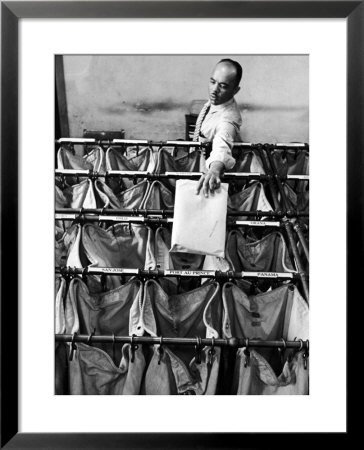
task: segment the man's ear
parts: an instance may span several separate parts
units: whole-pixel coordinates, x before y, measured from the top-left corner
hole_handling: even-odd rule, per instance
[[[237,86],[234,91],[234,95],[236,95],[240,90],[240,86]]]

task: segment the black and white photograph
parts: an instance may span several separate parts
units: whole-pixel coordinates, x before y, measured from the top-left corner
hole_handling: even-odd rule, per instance
[[[363,92],[364,0],[349,2],[338,0],[288,1],[204,0],[27,1],[1,0],[1,195],[1,300],[0,448],[217,448],[270,448],[291,443],[327,445],[331,438],[342,448],[353,431],[349,413],[349,364],[353,341],[350,346],[349,304],[360,279],[363,221]],[[175,398],[194,394],[194,399]]]
[[[55,55],[55,153],[55,395],[309,395],[309,55],[68,55]]]

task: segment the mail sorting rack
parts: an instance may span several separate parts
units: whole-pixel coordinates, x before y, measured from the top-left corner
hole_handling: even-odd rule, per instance
[[[166,335],[151,336],[145,335],[139,336],[135,335],[129,336],[97,334],[96,329],[87,335],[81,333],[63,334],[56,334],[56,343],[70,343],[70,347],[63,348],[64,358],[69,360],[64,365],[69,365],[71,378],[79,373],[79,368],[82,364],[82,352],[95,352],[98,358],[95,370],[100,363],[109,343],[108,352],[110,356],[110,343],[113,347],[111,352],[113,360],[117,360],[115,349],[120,350],[121,344],[130,344],[129,348],[121,347],[125,351],[129,352],[129,370],[131,374],[140,371],[140,352],[138,357],[136,351],[140,345],[148,351],[152,346],[158,354],[157,365],[161,364],[163,374],[168,364],[163,357],[164,352],[168,349],[168,358],[171,354],[169,349],[175,352],[178,347],[182,353],[193,359],[195,366],[191,383],[195,385],[198,379],[197,372],[201,375],[206,387],[211,387],[210,391],[194,392],[202,394],[244,394],[244,389],[240,389],[235,392],[235,387],[230,391],[231,380],[234,370],[235,360],[241,361],[244,357],[244,371],[256,370],[263,351],[268,351],[273,360],[279,358],[286,371],[292,371],[292,382],[287,383],[298,389],[297,394],[308,394],[308,368],[309,346],[308,340],[297,339],[289,341],[283,338],[274,340],[265,340],[233,337],[225,339],[209,338],[200,336],[185,338],[173,338],[170,334]],[[80,276],[84,276],[105,274],[118,277],[122,275],[133,275],[142,279],[143,283],[149,283],[145,280],[161,277],[189,276],[206,277],[217,280],[222,284],[226,281],[247,277],[249,278],[263,275],[269,277],[278,277],[283,280],[294,280],[294,274],[283,274],[242,273],[211,271],[200,271],[188,272],[161,270],[148,270],[86,267],[82,269],[63,267],[55,270],[67,279],[69,276],[73,280]],[[95,394],[95,387],[87,388],[87,381],[85,391],[77,390],[77,380],[72,385],[71,395],[84,393]],[[146,379],[150,381],[151,375],[149,371],[149,366],[151,371],[158,370],[155,365],[156,361],[154,355],[146,370],[142,364]],[[116,373],[130,380],[130,375],[125,374],[126,362],[123,358],[123,365],[124,371]],[[217,380],[209,384],[209,378],[214,369]],[[296,376],[305,382],[296,383],[295,378],[296,374],[295,370],[300,370],[300,374]],[[146,394],[152,394],[157,392],[149,388],[147,381]],[[88,349],[95,344],[101,345],[95,350]],[[105,326],[104,313],[100,312],[104,327]],[[88,346],[78,350],[78,343]],[[81,352],[81,356],[74,356],[77,350]],[[169,382],[160,375],[160,381]],[[297,365],[301,357],[301,370]],[[57,352],[62,352],[62,347],[57,347]],[[141,382],[140,373],[136,382]],[[179,384],[178,388],[183,390],[184,386]],[[215,354],[220,346],[221,353]],[[216,370],[222,371],[217,377]],[[95,371],[92,380],[95,381]],[[90,374],[85,374],[86,380]],[[59,368],[59,354],[57,358]],[[136,393],[140,393],[138,386]],[[74,358],[78,359],[73,363]],[[132,367],[135,362],[135,369]],[[110,362],[106,365],[110,367]],[[182,395],[187,394],[189,390]]]
[[[293,232],[292,219],[308,216],[307,213],[282,208],[281,203],[278,199],[277,190],[281,181],[267,153],[273,148],[286,147],[290,144],[280,144],[276,146],[271,146],[267,149],[267,145],[242,143],[241,147],[256,149],[263,155],[262,159],[265,166],[265,174],[251,173],[228,173],[224,175],[224,181],[240,179],[264,180],[268,183],[274,204],[274,211],[241,211],[228,214],[228,226],[255,226],[282,227],[286,230],[289,244],[293,253],[298,270],[296,273],[249,273],[245,272],[235,273],[231,271],[224,273],[220,271],[168,271],[119,268],[57,268],[56,271],[66,277],[79,276],[85,277],[89,274],[112,275],[131,275],[138,276],[144,279],[163,277],[188,277],[195,276],[223,281],[244,278],[249,279],[260,278],[301,281],[305,297],[308,303],[308,281],[302,267],[301,256],[298,252]],[[111,222],[143,223],[160,225],[173,223],[173,210],[151,210],[135,209],[131,210],[81,209],[75,210],[64,208],[56,210],[56,219],[61,220]],[[139,172],[135,173],[128,171],[110,171],[104,174],[79,170],[56,170],[56,175],[75,175],[95,179],[99,177],[144,177],[148,179],[179,178],[199,179],[201,173],[176,173],[154,174]],[[123,147],[129,144],[134,145],[157,144],[158,148],[167,145],[189,146],[193,147],[196,143],[176,141],[170,141],[154,143],[149,141],[129,141],[123,140],[123,142],[112,142],[112,145],[119,144]],[[240,341],[240,345],[234,341],[226,341],[222,345],[254,347],[254,343]],[[244,221],[234,220],[234,216],[241,215],[252,217],[252,221]],[[301,176],[291,176],[291,179],[302,179],[309,180],[307,175]],[[55,337],[58,341],[67,339],[62,335]],[[67,342],[77,341],[78,337],[73,336]],[[297,145],[297,148],[307,148],[307,144]],[[302,348],[301,343],[294,343],[293,346]],[[283,342],[279,344],[284,347],[291,344]],[[267,346],[275,346],[275,343],[266,342]],[[110,337],[98,337],[94,339],[110,339]],[[165,341],[163,337],[163,345],[167,345]],[[213,347],[217,343],[210,342]],[[257,347],[264,345],[260,342]],[[308,340],[306,346],[308,352]],[[129,336],[124,339],[131,339]],[[259,220],[264,217],[264,221]],[[115,341],[116,337],[111,338]]]
[[[308,299],[308,277],[303,267],[295,242],[293,230],[297,233],[307,259],[308,259],[308,248],[297,219],[309,215],[304,212],[295,211],[281,206],[282,200],[279,202],[277,192],[281,187],[280,183],[282,178],[293,180],[304,180],[308,182],[309,177],[305,174],[291,175],[280,177],[272,164],[270,152],[275,149],[281,150],[292,149],[296,151],[308,150],[308,145],[299,143],[289,144],[282,143],[273,145],[267,144],[236,143],[234,149],[250,149],[257,152],[261,155],[265,173],[226,173],[223,177],[224,181],[233,181],[242,179],[251,180],[262,180],[267,183],[274,205],[274,212],[244,212],[244,215],[252,216],[258,223],[259,217],[280,217],[287,234],[291,250],[293,254],[298,268],[305,297]],[[151,180],[171,178],[182,179],[180,178],[199,179],[202,173],[180,172],[168,172],[160,174],[137,171],[107,171],[103,174],[85,170],[56,170],[56,174],[63,176],[69,175],[84,176],[91,178],[123,177],[135,179],[145,178]],[[191,147],[197,149],[201,147],[199,143],[184,141],[163,141],[157,142],[145,140],[116,140],[107,142],[114,146],[120,146],[123,150],[129,145],[137,146],[146,145],[159,149],[166,146]],[[56,142],[62,145],[66,143],[74,144],[74,143],[86,145],[92,143],[102,143],[94,140],[80,138],[78,139],[61,139]],[[252,222],[236,221],[236,225],[253,226]],[[115,211],[115,213],[130,214],[130,211]],[[166,211],[153,211],[154,214],[162,213],[163,217]],[[135,223],[139,220],[135,218],[128,221]],[[131,214],[137,215],[140,211],[134,210]],[[59,214],[65,214],[66,210],[61,210]],[[165,222],[172,221],[165,218]],[[72,215],[75,211],[69,211]],[[262,223],[254,225],[262,226]],[[283,191],[283,202],[285,197]]]
[[[226,173],[223,180],[227,181],[242,178],[256,180],[267,180],[274,203],[277,216],[283,216],[285,228],[286,227],[290,244],[293,244],[292,239],[292,220],[288,221],[284,219],[304,216],[304,213],[281,208],[277,196],[275,183],[281,178],[273,171],[270,156],[268,151],[268,164],[264,153],[268,150],[294,148],[296,151],[308,149],[308,145],[296,143],[292,144],[286,144],[282,143],[273,145],[267,144],[236,143],[235,148],[243,148],[252,149],[261,153],[266,174],[252,173]],[[72,174],[78,176],[83,176],[87,175],[91,178],[114,176],[120,177],[137,178],[144,177],[151,180],[155,179],[172,178],[185,178],[198,179],[201,173],[178,173],[152,174],[144,172],[118,171],[109,171],[104,174],[96,173],[91,171],[73,170],[58,170],[55,172],[59,175]],[[114,146],[118,145],[125,149],[127,145],[147,145],[158,148],[175,145],[179,147],[199,148],[201,146],[197,143],[185,141],[166,141],[156,142],[144,140],[118,140],[108,141]],[[306,298],[308,298],[308,289],[307,276],[304,271],[294,244],[292,247],[299,269]],[[96,140],[79,138],[80,139],[61,139],[57,142],[61,144],[68,143],[74,144],[75,143],[87,145],[91,143],[98,143]],[[296,222],[294,228],[298,234],[307,258],[308,256],[308,251],[306,243],[302,236],[300,225]],[[308,176],[304,174],[302,175],[292,175],[285,177],[291,179],[308,180]],[[257,212],[254,217],[258,218],[261,213]],[[253,215],[250,211],[248,215]],[[278,182],[278,188],[281,186]]]

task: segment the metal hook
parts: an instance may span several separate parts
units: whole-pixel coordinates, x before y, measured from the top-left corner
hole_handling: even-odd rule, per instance
[[[158,354],[158,365],[160,365],[162,356],[164,352],[163,347],[162,349],[163,342],[163,338],[161,335],[160,339],[160,343],[158,349],[157,348]]]
[[[89,172],[89,175],[88,175],[90,179],[93,183],[98,180],[98,176],[99,172],[97,172],[91,169]]]
[[[283,344],[283,348],[279,347],[277,347],[278,352],[280,356],[281,363],[283,366],[284,361],[284,357],[286,349],[287,349],[287,345],[285,340],[283,339],[285,338],[281,338],[281,340]]]
[[[250,362],[250,357],[249,342],[249,338],[246,338],[245,341],[245,347],[244,351],[245,357],[244,367],[245,367],[249,366]]]
[[[300,352],[303,348],[303,344],[304,346],[303,341],[302,339],[298,339],[299,343],[300,343],[300,347],[298,348],[298,352]]]
[[[303,352],[304,365],[304,369],[307,370],[308,359],[309,351],[309,342],[310,341],[306,340],[306,348],[304,354]]]
[[[81,207],[75,220],[76,223],[81,223],[82,221],[82,217],[84,208],[82,207]]]
[[[215,280],[219,283],[220,287],[221,288],[222,288],[226,281],[226,277],[225,273],[220,270],[216,270],[215,273]]]
[[[96,332],[96,328],[95,327],[90,335],[89,335],[86,343],[91,346],[91,340],[93,336],[94,336]]]
[[[211,367],[213,362],[213,357],[215,353],[215,339],[213,336],[211,339],[211,347],[209,351],[208,352],[208,363]]]
[[[195,360],[196,364],[200,364],[201,362],[201,337],[196,336],[196,342],[195,349],[196,353]]]
[[[302,358],[303,356],[304,365],[304,369],[307,370],[307,359],[308,355],[305,353],[303,353]]]
[[[63,278],[67,281],[68,273],[67,275],[68,267],[66,266],[62,266],[60,269],[60,273]]]
[[[73,360],[73,356],[75,351],[77,348],[76,343],[75,345],[75,340],[77,333],[73,333],[71,343],[71,349],[69,357],[69,361],[71,361]]]
[[[108,184],[110,175],[108,170],[106,170],[104,174],[104,181],[107,186]]]
[[[68,266],[65,266],[61,267],[61,274],[66,281],[67,285],[73,277],[73,274],[71,272],[72,268]]]
[[[154,272],[154,271],[155,270],[150,267],[148,267],[148,278],[150,279],[154,279],[155,281],[156,277],[156,276]]]
[[[81,274],[82,280],[87,286],[87,275],[86,277],[87,273],[88,267],[84,267],[82,271],[82,276]]]
[[[115,340],[115,333],[113,333],[112,350],[113,358],[114,362],[116,360],[115,345],[116,341]]]
[[[130,339],[131,347],[131,362],[133,363],[135,359],[135,352],[139,347],[136,343],[135,345],[134,339],[136,336],[137,335],[133,334]]]
[[[284,352],[287,348],[287,345],[285,340],[286,339],[282,338],[281,339],[283,346],[283,350]]]
[[[165,210],[162,210],[162,218],[159,218],[158,222],[158,226],[163,229],[166,228],[165,217],[163,215],[163,211]]]
[[[102,216],[106,207],[107,206],[103,206],[100,211],[98,225],[100,227],[102,223],[100,219],[100,216]]]

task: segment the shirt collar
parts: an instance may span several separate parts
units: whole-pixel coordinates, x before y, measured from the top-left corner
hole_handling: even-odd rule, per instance
[[[211,103],[210,112],[214,112],[223,109],[228,106],[232,105],[234,101],[234,97],[231,98],[231,99],[224,103],[219,105],[212,105]]]

